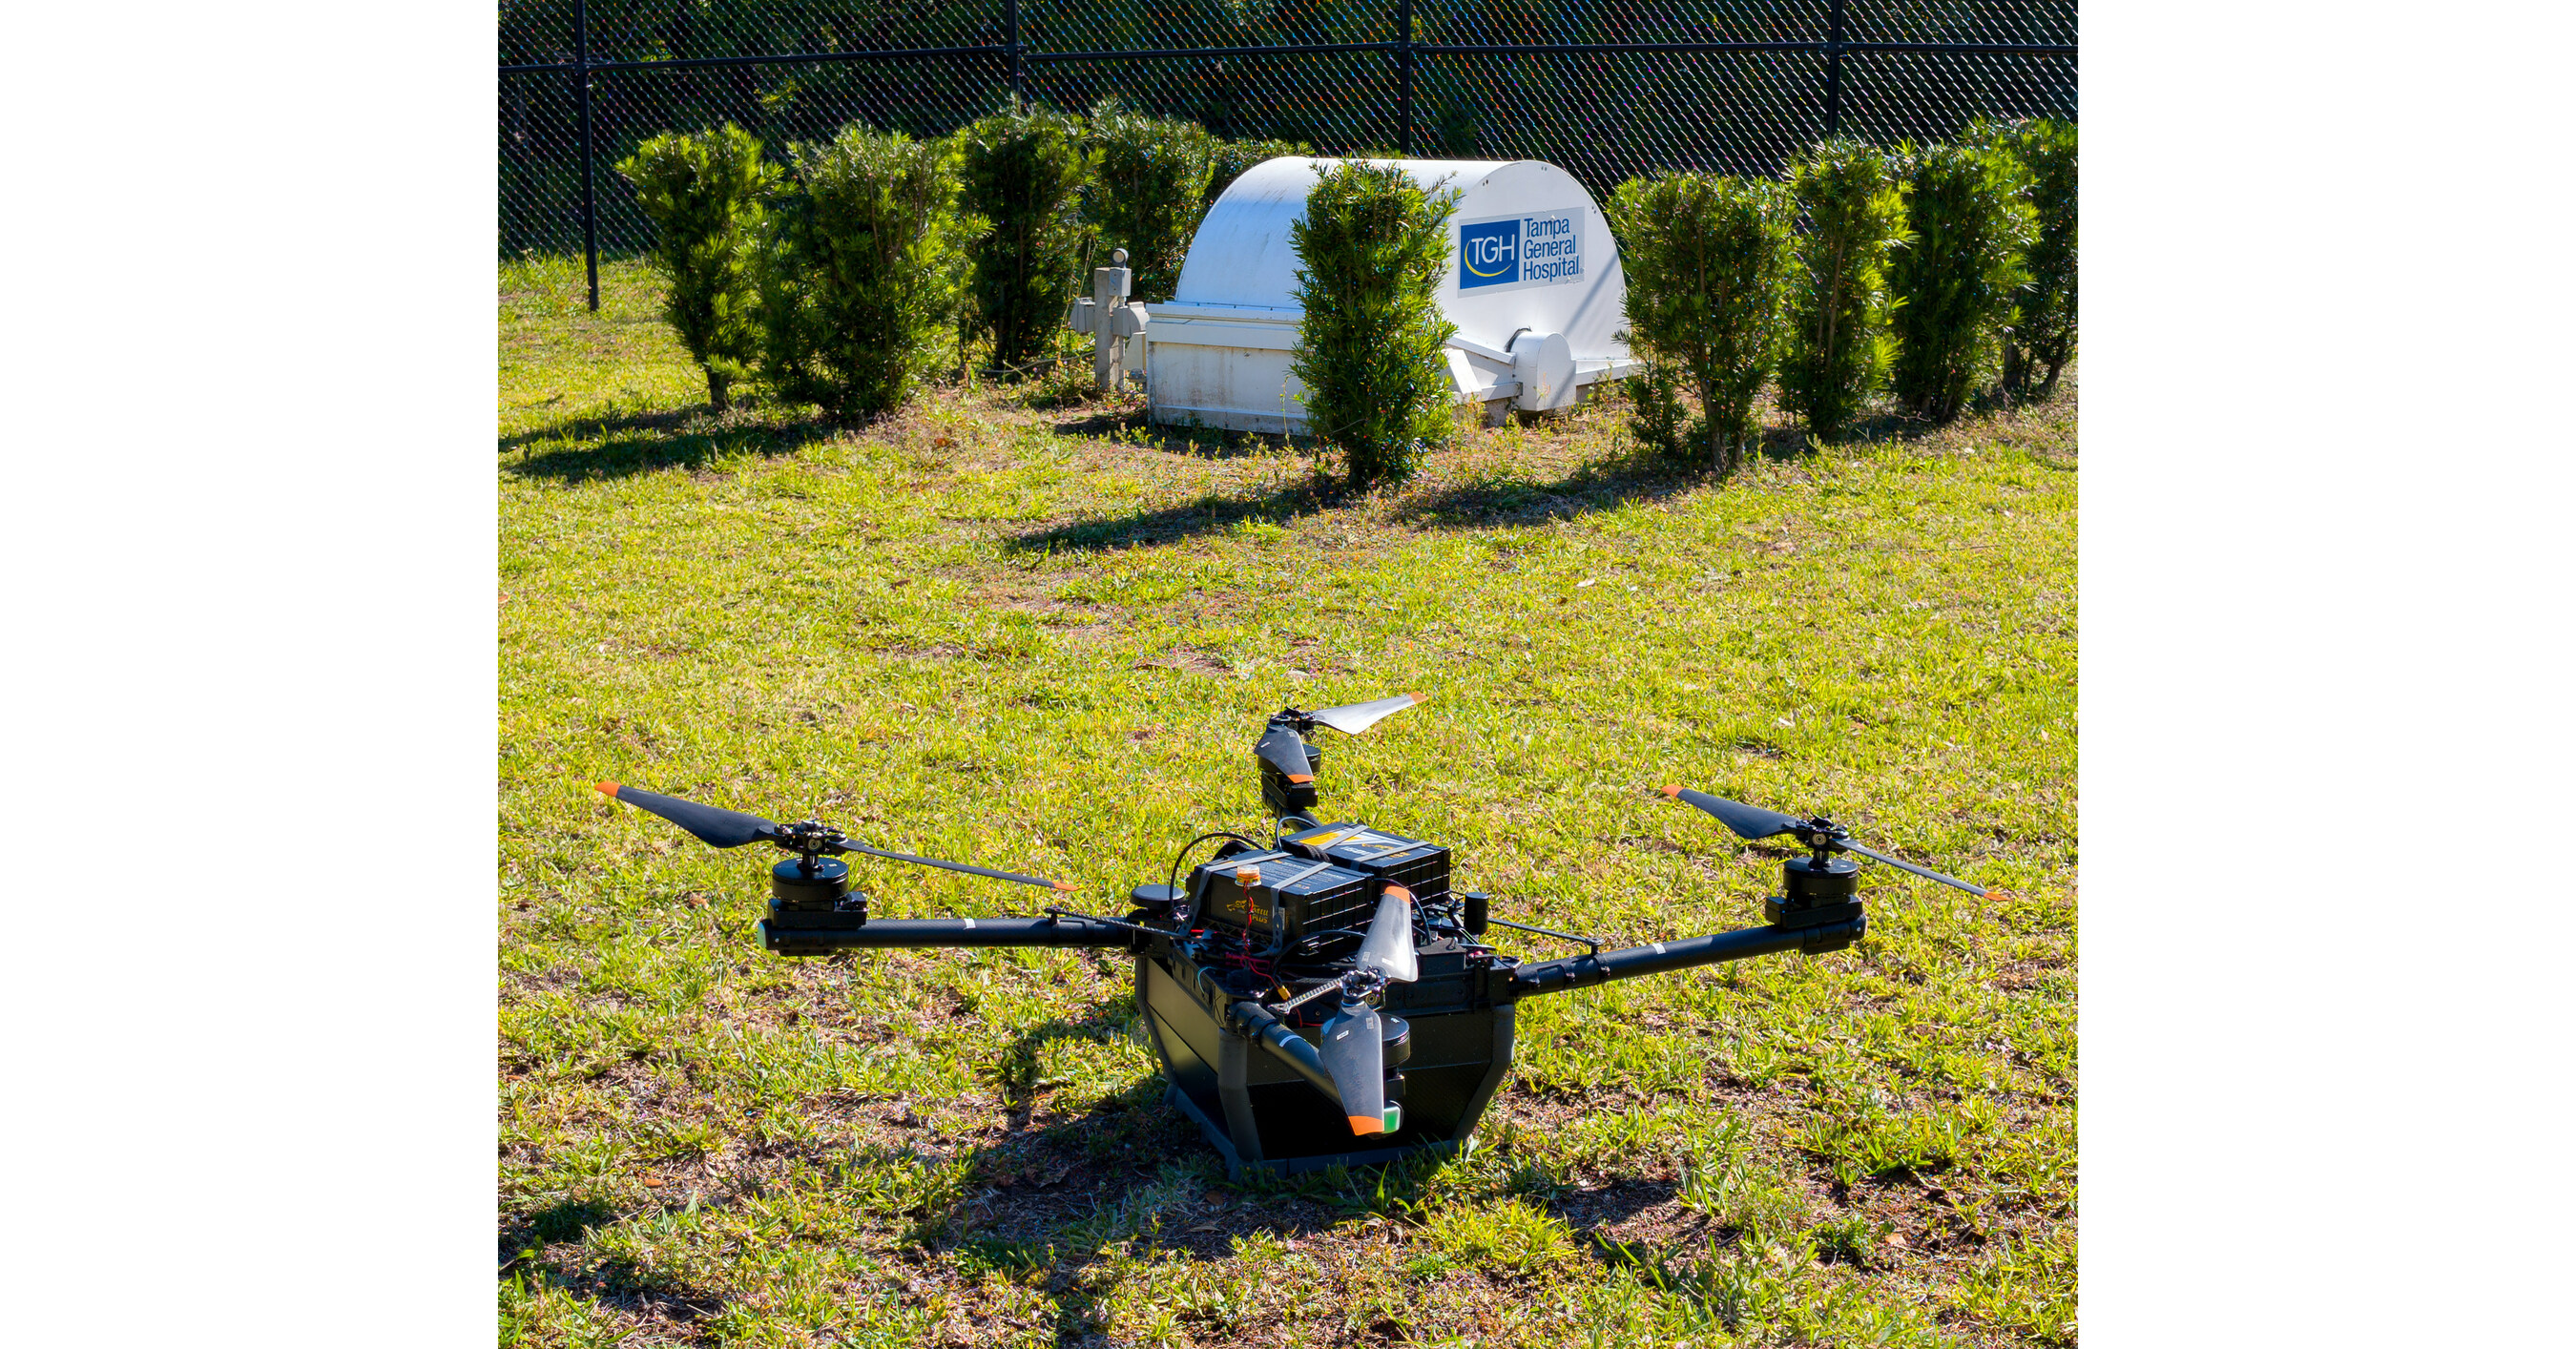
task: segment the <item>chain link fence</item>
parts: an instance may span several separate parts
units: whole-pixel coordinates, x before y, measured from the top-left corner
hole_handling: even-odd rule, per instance
[[[736,122],[781,151],[788,141],[822,139],[852,121],[934,137],[1020,98],[1079,112],[1106,98],[1199,122],[1223,137],[1304,140],[1326,154],[1389,152],[1447,158],[1538,158],[1564,167],[1600,197],[1625,178],[1671,167],[1772,175],[1813,139],[1839,132],[1883,143],[1946,139],[1978,116],[2076,116],[2076,11],[2070,0],[1204,0],[501,0],[499,12],[499,246],[504,253],[634,251],[649,243],[650,229],[611,167],[651,134]]]

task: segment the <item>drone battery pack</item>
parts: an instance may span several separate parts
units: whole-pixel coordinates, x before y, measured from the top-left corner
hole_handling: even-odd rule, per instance
[[[1194,871],[1190,889],[1200,897],[1198,910],[1201,920],[1243,929],[1267,939],[1283,936],[1292,943],[1312,934],[1348,928],[1362,930],[1373,915],[1376,888],[1368,875],[1327,862],[1280,851],[1240,852],[1202,865]],[[1258,870],[1258,886],[1248,891],[1237,879],[1238,869]]]
[[[1420,901],[1437,901],[1447,897],[1451,854],[1447,847],[1370,828],[1361,824],[1345,822],[1325,825],[1283,838],[1282,843],[1303,855],[1404,886]]]

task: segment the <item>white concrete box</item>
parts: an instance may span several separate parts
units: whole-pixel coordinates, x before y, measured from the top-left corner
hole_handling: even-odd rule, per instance
[[[1623,325],[1624,275],[1606,221],[1586,189],[1565,171],[1541,161],[1369,161],[1399,168],[1427,191],[1457,191],[1461,200],[1448,226],[1450,262],[1435,299],[1458,331],[1446,353],[1456,397],[1497,415],[1507,406],[1540,411],[1568,406],[1599,382],[1632,373],[1629,351],[1615,336]],[[1150,416],[1159,423],[1282,433],[1306,430],[1304,388],[1288,371],[1301,317],[1294,294],[1297,261],[1288,236],[1319,170],[1340,160],[1284,157],[1263,162],[1239,176],[1210,208],[1190,246],[1171,303],[1155,305],[1142,337]]]

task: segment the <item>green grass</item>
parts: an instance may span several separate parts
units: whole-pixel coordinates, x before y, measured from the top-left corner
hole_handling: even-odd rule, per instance
[[[756,404],[713,418],[639,268],[607,266],[601,316],[582,312],[577,262],[505,266],[500,295],[500,1315],[514,1344],[2048,1344],[2072,1342],[2075,1205],[2075,398],[1911,435],[1796,456],[1773,411],[1775,453],[1724,485],[1623,460],[1616,407],[1475,434],[1404,490],[1345,500],[1278,444],[1163,433],[1061,389],[954,388],[871,428],[841,432]],[[1259,823],[1251,745],[1265,713],[1402,691],[1435,697],[1363,738],[1325,740],[1329,812],[1448,842],[1501,915],[1630,942],[1755,924],[1780,858],[1651,793],[1670,780],[1785,809],[1826,808],[1905,856],[2009,890],[1990,901],[1876,870],[1870,938],[1852,950],[1696,970],[1524,1003],[1517,1066],[1461,1159],[1239,1186],[1167,1108],[1118,961],[1076,951],[872,953],[810,964],[765,956],[753,942],[767,858],[712,851],[589,788],[608,778],[792,819],[813,811],[873,842],[1067,878],[1110,909],[1193,832]],[[937,872],[861,868],[882,915],[1027,912],[1026,892]]]

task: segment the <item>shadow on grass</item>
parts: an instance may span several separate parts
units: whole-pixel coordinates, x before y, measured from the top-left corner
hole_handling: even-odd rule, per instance
[[[775,421],[747,408],[720,415],[698,407],[684,410],[571,420],[505,437],[500,441],[504,470],[517,476],[567,482],[605,480],[677,467],[694,469],[713,459],[749,454],[771,457],[791,454],[842,429],[819,417]],[[534,446],[548,442],[593,440],[599,443],[531,452]]]
[[[1632,456],[1584,463],[1556,481],[1491,478],[1436,489],[1401,500],[1394,519],[1409,526],[1461,529],[1571,517],[1640,500],[1657,500],[1710,482],[1707,472],[1648,457]],[[1205,495],[1191,501],[1133,515],[1081,519],[1018,537],[1005,546],[1018,553],[1101,551],[1166,543],[1225,530],[1248,519],[1282,524],[1293,517],[1349,503],[1361,497],[1339,479],[1318,475],[1252,496]],[[1776,449],[1766,443],[1765,454],[1787,457],[1797,452],[1794,441]]]
[[[1004,545],[1012,553],[1086,552],[1165,543],[1224,530],[1249,519],[1281,524],[1297,514],[1314,512],[1345,500],[1351,495],[1333,480],[1315,478],[1248,497],[1231,497],[1209,494],[1185,503],[1135,515],[1081,519],[1018,537]]]
[[[515,1269],[505,1264],[503,1274],[558,1288],[579,1297],[642,1319],[659,1321],[685,1327],[722,1313],[730,1301],[725,1295],[669,1276],[644,1271],[631,1260],[616,1258],[597,1265],[570,1269],[532,1262]]]
[[[597,1199],[568,1199],[529,1214],[506,1227],[500,1235],[500,1276],[550,1285],[638,1316],[687,1325],[718,1314],[728,1303],[724,1295],[665,1276],[649,1274],[623,1258],[588,1266],[561,1267],[534,1256],[545,1245],[581,1241],[590,1228],[606,1227],[619,1217],[612,1205]]]
[[[952,1238],[941,1245],[974,1258],[1028,1256],[1071,1237],[1116,1238],[1195,1255],[1228,1255],[1231,1235],[1261,1230],[1288,1237],[1323,1230],[1344,1217],[1374,1212],[1394,1213],[1415,1200],[1450,1158],[1421,1157],[1357,1169],[1330,1168],[1289,1177],[1252,1170],[1241,1183],[1227,1181],[1222,1159],[1185,1115],[1166,1100],[1167,1081],[1155,1072],[1073,1114],[1033,1117],[1041,1051],[1053,1041],[1119,1039],[1141,1013],[1131,995],[1121,995],[1077,1020],[1056,1018],[1018,1032],[1004,1053],[998,1071],[1008,1126],[1000,1138],[964,1151],[985,1198],[962,1197],[947,1226]],[[1171,1211],[1140,1209],[1139,1197],[1159,1199]],[[1069,1257],[1087,1265],[1087,1253]]]
[[[1558,479],[1541,481],[1512,477],[1491,477],[1440,488],[1404,500],[1395,517],[1403,523],[1430,528],[1462,529],[1563,519],[1614,508],[1631,502],[1660,500],[1705,485],[1714,479],[1707,470],[1633,451],[1613,458],[1583,462]]]
[[[2047,397],[2027,396],[2017,399],[2005,396],[2000,389],[1989,385],[1974,392],[1957,415],[1945,422],[1907,412],[1890,402],[1879,402],[1871,411],[1848,422],[1837,442],[1846,444],[1919,441],[1979,420],[2033,415],[2053,408],[2072,393],[2073,384],[2067,381]],[[1786,439],[1791,455],[1807,447],[1806,432],[1793,427],[1766,432],[1765,455],[1782,457],[1770,442]]]
[[[524,1250],[534,1246],[578,1240],[587,1228],[609,1225],[617,1216],[612,1206],[598,1198],[568,1198],[519,1218],[504,1228],[499,1237],[500,1255],[505,1269]]]
[[[685,1325],[722,1313],[730,1300],[724,1295],[659,1273],[648,1273],[628,1259],[613,1259],[587,1275],[554,1275],[555,1281],[571,1290],[635,1314]]]
[[[1586,461],[1553,481],[1496,476],[1427,490],[1400,501],[1393,519],[1418,528],[1466,529],[1571,518],[1636,502],[1659,500],[1724,480],[1700,461],[1666,458],[1634,449],[1615,457]],[[1095,551],[1168,543],[1226,529],[1246,520],[1282,522],[1293,516],[1346,503],[1358,495],[1321,473],[1304,481],[1249,497],[1210,496],[1134,515],[1080,519],[1016,538],[1007,546],[1016,553]],[[1291,443],[1272,435],[1150,425],[1141,407],[1103,407],[1090,417],[1059,422],[1052,428],[1058,435],[1107,437],[1198,457],[1225,458],[1277,452]],[[1919,440],[1953,427],[1883,410],[1852,423],[1842,438],[1847,443]],[[1810,457],[1816,448],[1805,430],[1791,426],[1764,429],[1755,450],[1766,462],[1787,463]],[[1981,402],[1959,421],[2004,410]]]
[[[1055,423],[1051,428],[1057,435],[1114,439],[1121,443],[1146,446],[1161,452],[1205,459],[1234,459],[1308,449],[1287,436],[1266,432],[1232,431],[1209,427],[1153,423],[1146,404],[1140,399],[1130,402],[1109,403],[1089,402],[1067,404],[1083,408],[1088,415]]]
[[[1199,1265],[1231,1261],[1266,1243],[1301,1246],[1380,1240],[1377,1228],[1350,1225],[1372,1217],[1414,1223],[1458,1184],[1452,1168],[1490,1164],[1456,1156],[1426,1155],[1357,1168],[1332,1167],[1288,1177],[1254,1170],[1230,1182],[1218,1154],[1165,1098],[1165,1081],[1158,1073],[1070,1115],[1020,1129],[966,1152],[973,1178],[952,1205],[915,1228],[923,1256],[971,1275],[996,1270],[1043,1290],[1052,1307],[1052,1340],[1059,1345],[1096,1345],[1110,1324],[1097,1271],[1119,1259],[1139,1259]],[[1669,1180],[1620,1180],[1600,1189],[1577,1190],[1535,1165],[1513,1168],[1502,1184],[1568,1223],[1605,1269],[1627,1261],[1660,1270],[1706,1236],[1731,1237],[1722,1227],[1664,1236],[1656,1250],[1619,1241],[1611,1231],[1634,1217],[1671,1203],[1679,1187]],[[1019,1033],[1003,1057],[1002,1089],[1015,1126],[1034,1099],[1040,1050],[1054,1040],[1118,1034],[1136,1011],[1132,998],[1121,997],[1076,1020],[1055,1019]],[[1407,1333],[1400,1316],[1372,1327],[1383,1336]],[[1472,1256],[1459,1256],[1430,1270],[1477,1268]]]
[[[1848,445],[1915,441],[1936,434],[1948,425],[1908,414],[1888,406],[1880,406],[1847,422],[1834,443]],[[1802,447],[1806,442],[1806,433],[1802,430],[1773,433],[1793,436]],[[1961,420],[1972,414],[1962,414]]]

